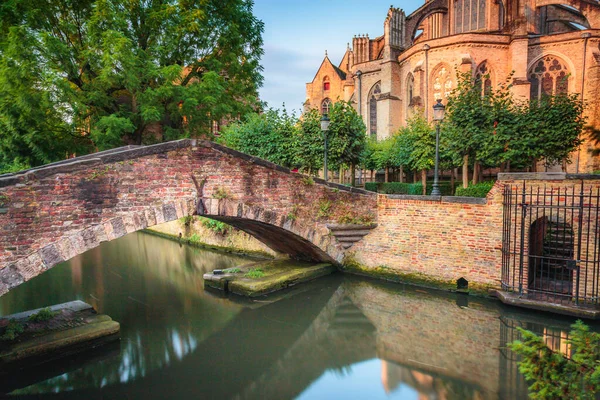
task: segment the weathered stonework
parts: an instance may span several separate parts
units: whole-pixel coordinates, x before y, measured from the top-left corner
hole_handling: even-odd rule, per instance
[[[240,153],[211,142],[182,140],[151,146],[118,149],[0,177],[0,194],[7,212],[0,215],[0,294],[65,260],[99,245],[103,241],[112,240],[145,228],[194,214],[205,209],[204,216],[226,222],[254,236],[280,253],[286,253],[296,258],[316,261],[341,262],[345,251],[330,234],[326,224],[344,216],[375,218],[376,196],[369,192],[316,180],[315,184],[304,176],[263,160]],[[327,216],[319,215],[319,203],[330,203],[330,212]]]

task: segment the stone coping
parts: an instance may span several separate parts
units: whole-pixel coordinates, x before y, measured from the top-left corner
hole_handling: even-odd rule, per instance
[[[65,160],[9,174],[0,175],[0,188],[16,185],[29,178],[41,179],[56,174],[74,172],[81,169],[113,163],[176,150],[183,148],[201,146],[214,149],[260,166],[289,174],[294,174],[291,170],[260,158],[246,154],[208,140],[182,139],[173,141],[146,146],[127,146]],[[376,193],[361,189],[327,181],[313,177],[314,182],[337,190],[375,197]],[[303,174],[297,174],[301,176],[308,176]]]
[[[574,174],[562,172],[540,172],[536,173],[498,173],[498,181],[532,180],[544,180],[548,181],[569,180],[600,180],[600,174]]]
[[[380,195],[385,196],[389,199],[400,200],[427,201],[445,203],[470,204],[474,204],[483,205],[487,204],[487,199],[485,198],[468,197],[460,196],[433,196],[429,195],[425,196],[421,195],[404,195],[384,194]]]
[[[495,290],[493,294],[503,303],[509,305],[522,307],[540,311],[544,311],[581,318],[597,320],[600,319],[600,309],[596,308],[584,307],[571,304],[557,304],[538,300],[528,299],[519,295],[518,293],[508,292],[501,290]]]

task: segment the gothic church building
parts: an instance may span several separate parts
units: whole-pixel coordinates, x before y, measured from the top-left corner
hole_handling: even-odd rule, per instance
[[[316,107],[322,112],[327,112],[332,102],[339,100],[351,101],[364,120],[368,133],[380,139],[386,138],[398,130],[415,108],[422,108],[427,116],[431,119],[431,109],[437,98],[444,101],[456,85],[456,73],[470,71],[475,75],[490,76],[483,85],[494,86],[505,81],[512,71],[513,95],[522,99],[536,99],[543,94],[580,93],[588,105],[586,110],[589,126],[600,130],[600,117],[597,99],[600,95],[600,3],[592,0],[431,0],[408,16],[402,10],[391,7],[384,22],[384,35],[374,38],[360,35],[353,38],[338,66],[334,65],[326,55],[313,81],[307,84],[305,110]],[[599,145],[588,135],[584,144],[572,156],[568,172],[588,172],[600,170],[600,162],[594,150]]]

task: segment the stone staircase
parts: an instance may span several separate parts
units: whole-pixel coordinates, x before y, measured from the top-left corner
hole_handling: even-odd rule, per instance
[[[348,224],[327,224],[327,228],[330,230],[332,235],[336,237],[337,241],[341,244],[344,249],[348,249],[354,244],[359,241],[365,236],[373,229],[378,225],[374,224],[366,225]]]

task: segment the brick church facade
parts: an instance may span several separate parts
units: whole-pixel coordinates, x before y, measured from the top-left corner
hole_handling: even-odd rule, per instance
[[[505,81],[512,71],[512,91],[515,97],[525,100],[539,98],[542,94],[579,93],[588,105],[586,111],[590,128],[600,129],[600,111],[596,100],[600,95],[600,3],[591,0],[431,0],[408,16],[402,10],[391,7],[384,22],[384,35],[373,39],[366,35],[355,36],[339,64],[335,66],[326,55],[312,82],[307,83],[305,109],[316,108],[326,113],[331,103],[340,100],[351,101],[364,120],[368,133],[380,139],[386,138],[398,130],[414,110],[420,108],[431,118],[431,109],[437,98],[444,101],[456,85],[456,71],[472,71],[473,75],[490,76],[483,84],[494,86]],[[584,144],[572,156],[568,172],[588,172],[600,170],[600,160],[596,155],[595,148],[600,147],[588,129]]]

